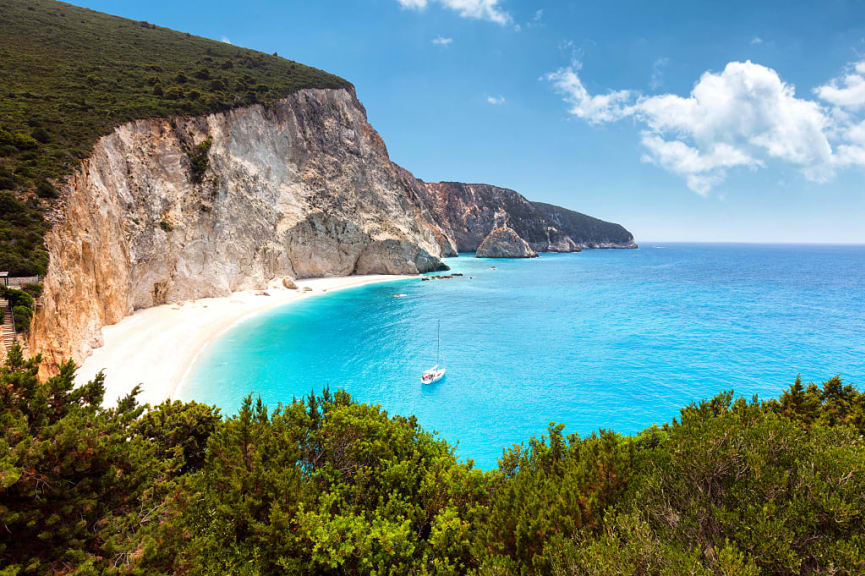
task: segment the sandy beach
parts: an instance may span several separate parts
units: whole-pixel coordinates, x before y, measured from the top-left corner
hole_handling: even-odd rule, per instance
[[[87,382],[103,369],[106,376],[105,405],[114,405],[119,397],[126,395],[137,383],[143,387],[138,401],[154,404],[174,396],[196,358],[208,344],[241,320],[285,304],[343,289],[374,283],[405,279],[411,276],[368,275],[297,280],[297,290],[285,289],[278,280],[266,290],[253,290],[237,292],[227,297],[207,298],[180,303],[168,304],[137,311],[116,324],[103,328],[104,345],[96,350],[84,362],[78,372],[77,382]]]

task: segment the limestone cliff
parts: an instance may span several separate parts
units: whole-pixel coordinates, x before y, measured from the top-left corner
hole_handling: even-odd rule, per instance
[[[605,221],[574,211],[553,205],[539,202],[533,202],[534,207],[558,228],[568,235],[580,248],[638,248],[632,234],[621,225]]]
[[[600,220],[559,207],[530,201],[514,190],[483,184],[467,184],[452,182],[423,183],[422,193],[438,215],[442,227],[453,240],[460,252],[475,252],[483,240],[495,229],[505,227],[512,229],[536,252],[576,252],[583,248],[636,248],[633,236],[620,225]]]
[[[537,257],[538,253],[532,249],[526,241],[522,238],[511,228],[503,227],[494,229],[486,236],[477,249],[476,253],[476,257],[481,258],[530,258]]]
[[[374,273],[393,274],[424,272],[445,267],[440,258],[476,250],[493,229],[506,228],[509,238],[491,238],[490,252],[580,251],[580,247],[633,245],[632,237],[623,228],[556,207],[533,203],[511,190],[483,184],[425,183],[390,161],[384,142],[367,121],[365,110],[351,89],[306,89],[268,106],[256,105],[207,116],[140,120],[122,125],[99,140],[90,155],[66,181],[46,239],[50,260],[44,291],[31,331],[30,350],[43,353],[48,367],[68,357],[80,361],[102,342],[101,327],[117,322],[134,310],[168,302],[228,294],[239,289],[261,288],[274,279]]]
[[[536,209],[531,202],[515,191],[486,184],[467,184],[452,182],[435,183],[424,183],[423,189],[430,204],[439,215],[444,230],[455,241],[457,250],[461,252],[474,252],[489,233],[496,228],[507,227],[512,229],[537,252],[568,252],[579,251],[579,247],[561,230],[555,226]]]
[[[267,108],[258,105],[203,117],[141,120],[125,124],[103,138],[62,189],[63,199],[46,239],[51,258],[40,306],[31,331],[31,350],[42,352],[49,364],[68,357],[81,361],[101,340],[101,327],[116,322],[136,309],[173,301],[228,294],[234,290],[264,287],[269,280],[282,276],[301,277],[377,273],[392,274],[424,272],[442,267],[441,257],[456,253],[419,191],[414,177],[391,162],[382,139],[369,124],[362,106],[351,90],[302,90]]]

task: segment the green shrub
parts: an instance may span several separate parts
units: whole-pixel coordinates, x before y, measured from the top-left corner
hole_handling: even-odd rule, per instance
[[[31,136],[38,142],[42,144],[47,144],[52,139],[48,131],[41,127],[37,127],[31,132]]]
[[[188,153],[190,164],[190,171],[191,181],[197,184],[201,182],[206,171],[209,165],[209,152],[213,142],[208,138],[190,149]]]
[[[30,321],[33,314],[33,310],[25,306],[15,306],[12,310],[16,330],[19,332],[25,333],[29,331]]]
[[[53,184],[46,180],[41,180],[37,186],[37,193],[40,198],[49,199],[57,198],[58,196],[56,189]]]
[[[168,99],[173,100],[177,100],[182,99],[184,95],[184,91],[182,87],[178,86],[170,86],[165,92],[164,96]]]
[[[9,301],[10,306],[15,307],[22,306],[32,310],[34,308],[35,302],[33,296],[26,291],[4,286],[0,286],[0,296]]]
[[[37,148],[39,144],[37,140],[28,134],[22,131],[19,131],[12,134],[12,144],[20,150],[31,150]]]
[[[11,190],[15,189],[16,185],[16,179],[13,173],[6,168],[0,165],[0,190],[6,189]]]

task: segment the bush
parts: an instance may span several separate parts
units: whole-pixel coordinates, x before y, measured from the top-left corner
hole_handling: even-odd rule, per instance
[[[22,306],[32,310],[35,305],[35,301],[32,295],[22,290],[4,286],[0,286],[0,297],[1,297],[9,301],[10,306],[15,307]]]
[[[12,309],[13,318],[16,329],[18,332],[25,333],[29,332],[30,323],[33,313],[31,309],[25,306],[17,306]]]
[[[43,144],[50,142],[51,138],[50,134],[42,127],[36,127],[31,133],[32,137],[39,142]]]
[[[20,131],[13,134],[13,145],[20,150],[29,150],[37,148],[39,144],[37,140],[28,134]]]
[[[58,196],[56,189],[53,184],[46,180],[41,180],[37,186],[37,193],[40,198],[51,199],[57,198]]]
[[[0,190],[6,189],[11,190],[15,189],[16,185],[16,179],[13,173],[7,169],[0,165]]]
[[[168,88],[165,92],[164,96],[169,99],[173,100],[177,100],[182,99],[184,95],[184,91],[182,87],[178,86],[173,86]]]
[[[191,149],[188,154],[190,162],[190,172],[192,182],[197,184],[201,182],[204,175],[209,165],[209,153],[212,143],[210,139],[208,138]]]
[[[42,295],[43,289],[43,285],[36,283],[28,283],[23,286],[23,290],[29,294],[34,298],[38,298]]]

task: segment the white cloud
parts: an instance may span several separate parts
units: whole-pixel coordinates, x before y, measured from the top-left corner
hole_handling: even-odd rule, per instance
[[[753,37],[750,43],[753,45],[758,45],[763,43],[763,39],[761,37],[757,36],[756,36],[754,37]]]
[[[222,43],[232,44],[231,40],[226,36],[223,35],[220,39]]]
[[[511,15],[500,7],[500,0],[397,0],[401,6],[408,9],[423,10],[431,3],[436,3],[446,8],[457,12],[461,17],[491,21],[501,25],[508,24],[512,21]]]
[[[592,124],[611,122],[628,116],[644,126],[641,142],[646,151],[642,159],[684,177],[692,190],[704,195],[724,179],[728,170],[737,167],[760,168],[772,159],[796,166],[809,180],[822,181],[832,177],[836,166],[846,163],[865,163],[865,124],[861,125],[861,147],[850,133],[850,128],[837,126],[836,116],[815,101],[796,97],[794,86],[783,82],[774,69],[748,62],[729,62],[722,72],[705,72],[687,97],[670,94],[647,96],[626,90],[613,91],[593,96],[586,90],[578,74],[578,65],[563,69],[547,76],[569,105],[570,113]],[[830,141],[837,134],[847,142],[846,160],[833,151]]]
[[[569,113],[587,121],[592,124],[615,121],[629,114],[633,111],[627,107],[627,103],[633,98],[631,92],[626,90],[612,91],[606,94],[591,96],[583,85],[577,73],[580,68],[579,63],[546,75],[546,79],[552,83],[556,89],[570,106]]]
[[[498,95],[500,96],[488,96],[486,101],[490,104],[495,105],[499,105],[504,104],[506,100],[504,96]]]
[[[669,58],[663,57],[655,60],[652,67],[652,73],[650,83],[650,87],[653,91],[658,89],[664,84],[664,69],[669,63]]]
[[[842,77],[833,79],[825,85],[817,87],[814,91],[819,98],[837,107],[855,110],[865,107],[865,61],[860,61],[848,69]]]
[[[432,40],[432,43],[436,45],[445,47],[450,45],[453,41],[453,39],[449,37],[438,36]]]

